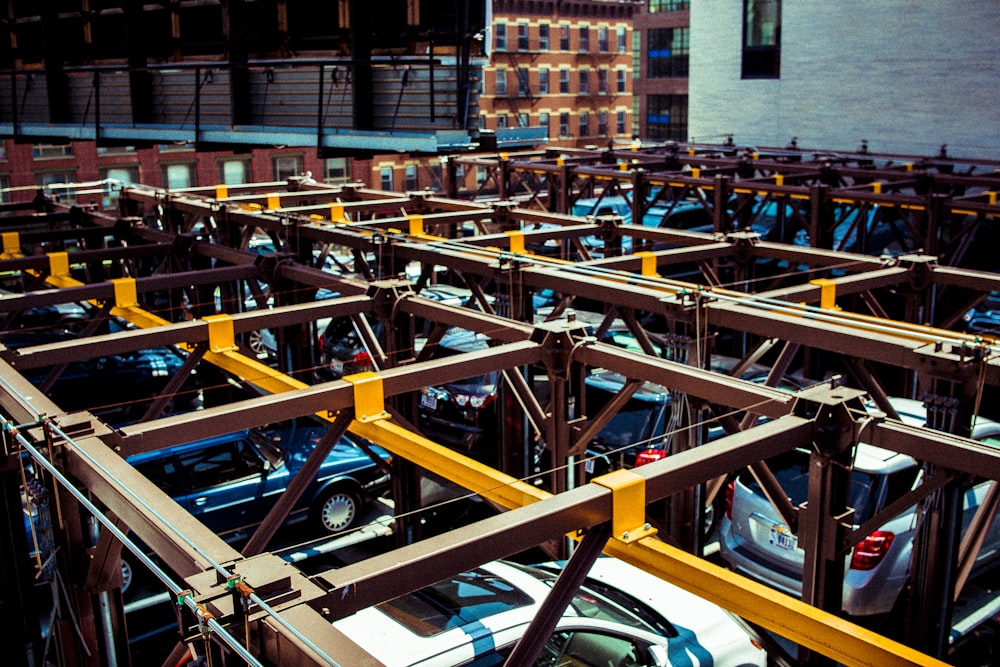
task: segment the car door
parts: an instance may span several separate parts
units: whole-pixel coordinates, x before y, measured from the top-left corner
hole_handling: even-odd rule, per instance
[[[259,523],[266,514],[273,501],[268,492],[271,486],[278,482],[266,467],[263,459],[247,439],[241,437],[218,442],[182,453],[176,459],[187,480],[186,492],[175,499],[193,515],[210,528],[221,534]]]

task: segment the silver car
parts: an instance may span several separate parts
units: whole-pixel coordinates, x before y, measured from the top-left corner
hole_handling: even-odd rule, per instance
[[[727,490],[726,515],[720,528],[720,555],[731,569],[795,596],[800,596],[804,551],[798,546],[797,538],[782,521],[750,473],[746,471],[737,476]],[[907,581],[916,526],[916,506],[889,521],[858,543],[846,557],[843,591],[843,611],[851,616],[870,617],[886,614],[893,610]],[[916,461],[908,456],[863,443],[856,448],[849,503],[855,510],[854,525],[859,525],[921,482],[921,473]],[[771,470],[795,507],[807,498],[809,452],[793,449],[768,461]],[[926,412],[921,401],[892,398],[891,402],[905,424],[924,426]],[[994,520],[977,562],[980,568],[997,561],[1000,556],[1000,525]],[[964,494],[964,522],[966,526],[983,500],[989,481],[977,484]],[[973,433],[975,440],[1000,442],[1000,424],[991,420],[979,418]]]

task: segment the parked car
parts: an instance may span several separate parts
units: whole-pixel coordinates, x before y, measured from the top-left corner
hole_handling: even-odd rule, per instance
[[[792,595],[800,596],[804,551],[798,545],[798,539],[783,522],[749,471],[738,474],[727,490],[727,503],[720,536],[721,558],[734,570]],[[874,621],[896,609],[908,579],[918,508],[913,507],[888,521],[855,546],[845,558],[846,572],[843,585],[843,611],[852,616],[869,618]],[[863,443],[857,447],[852,467],[849,506],[854,508],[853,524],[859,525],[921,483],[921,471],[915,460],[908,456]],[[795,507],[806,500],[809,475],[809,451],[795,449],[768,460],[769,467]],[[920,401],[892,397],[892,404],[906,424],[924,426],[927,411]],[[977,569],[996,564],[1000,555],[1000,525],[994,521],[980,555]],[[979,418],[972,435],[977,440],[1000,446],[1000,422]],[[966,525],[982,501],[989,483],[981,482],[963,495]]]
[[[71,362],[62,371],[46,395],[66,412],[88,410],[111,424],[118,424],[137,420],[143,415],[153,398],[158,397],[172,378],[183,366],[185,359],[180,352],[172,348],[163,347],[100,356]],[[77,335],[65,329],[11,330],[0,333],[0,342],[11,350],[14,357],[18,348],[77,339]],[[172,399],[165,412],[181,412],[199,407],[201,401],[198,373],[192,373],[182,388]],[[51,368],[26,369],[23,375],[37,387],[45,383]]]
[[[996,337],[1000,336],[1000,292],[993,291],[979,304],[974,308],[970,309],[963,317],[963,323],[965,331],[984,336]]]
[[[432,439],[455,448],[479,460],[490,463],[495,456],[496,446],[498,440],[496,402],[500,374],[494,370],[486,373],[439,385],[426,387],[421,390],[418,412],[418,425]],[[442,360],[457,354],[486,349],[489,341],[485,335],[457,328],[451,330],[442,337],[432,358]]]
[[[316,446],[324,431],[323,427],[299,426],[282,429],[251,429],[132,456],[127,461],[209,528],[223,536],[238,535],[261,522]],[[389,475],[348,436],[344,436],[333,448],[286,520],[287,525],[310,519],[318,531],[334,533],[348,529],[359,516],[365,504],[384,493],[389,487]],[[387,461],[390,454],[372,444],[371,449]]]
[[[725,610],[663,580],[616,559],[600,557],[558,623],[534,665],[541,667],[564,665],[639,667],[665,667],[669,665],[711,665],[715,667],[765,665],[767,656],[743,622]],[[538,612],[559,573],[558,563],[534,567],[503,561],[495,561],[445,579],[433,585],[361,611],[332,624],[387,667],[501,666]]]

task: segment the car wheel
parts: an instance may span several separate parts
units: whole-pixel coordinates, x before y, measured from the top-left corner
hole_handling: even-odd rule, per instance
[[[259,330],[255,330],[247,333],[247,344],[253,353],[258,358],[262,358],[268,356],[268,351],[265,344],[263,331]]]
[[[121,592],[124,593],[128,591],[132,585],[134,576],[131,564],[123,558],[121,561],[122,577]]]
[[[323,495],[320,501],[315,508],[316,518],[323,531],[330,533],[340,532],[350,527],[357,518],[359,511],[359,502],[356,496],[343,487],[335,487]]]

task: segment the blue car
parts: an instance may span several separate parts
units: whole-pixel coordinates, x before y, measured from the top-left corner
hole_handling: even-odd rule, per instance
[[[196,518],[226,539],[236,539],[262,521],[316,446],[325,430],[320,427],[298,427],[279,430],[252,429],[133,456],[128,461]],[[368,456],[358,444],[345,435],[333,448],[313,481],[302,495],[287,519],[286,524],[311,521],[317,530],[333,534],[350,528],[360,515],[363,506],[388,490],[390,477],[386,469]],[[369,445],[371,451],[384,461],[389,459],[389,453],[374,445]]]

